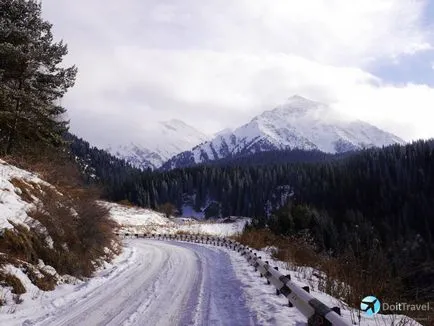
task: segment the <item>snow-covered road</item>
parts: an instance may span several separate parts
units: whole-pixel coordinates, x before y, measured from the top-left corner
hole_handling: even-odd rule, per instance
[[[45,294],[13,314],[0,313],[0,325],[90,325],[183,325],[227,325],[234,326],[274,324],[279,325],[276,321],[269,323],[257,319],[260,314],[246,299],[242,277],[234,270],[232,253],[222,248],[181,242],[166,242],[140,239],[125,241],[126,247],[124,253],[113,266],[99,273],[96,278],[79,285],[65,285],[53,292]]]

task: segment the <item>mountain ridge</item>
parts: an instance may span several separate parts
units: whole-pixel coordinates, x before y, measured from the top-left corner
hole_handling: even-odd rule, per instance
[[[273,109],[266,111],[252,119],[247,123],[231,131],[225,130],[219,133],[212,139],[195,146],[191,150],[180,153],[176,155],[163,164],[162,169],[171,169],[226,158],[234,155],[254,153],[263,151],[297,149],[308,150],[317,150],[327,153],[339,153],[373,147],[380,147],[397,143],[404,144],[403,140],[396,136],[366,122],[342,117],[342,115],[325,104],[295,95]]]

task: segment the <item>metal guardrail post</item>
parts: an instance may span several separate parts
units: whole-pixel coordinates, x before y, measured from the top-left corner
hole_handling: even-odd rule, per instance
[[[277,287],[276,289],[276,295],[280,295],[281,294],[279,289]],[[278,271],[278,267],[274,267],[275,270]]]
[[[270,268],[268,262],[264,262],[253,255],[248,249],[244,249],[241,254],[246,256],[248,261],[253,259],[255,265],[258,269],[267,279],[267,283],[273,284],[277,290],[287,298],[290,307],[294,306],[303,314],[305,315],[308,320],[309,325],[326,325],[347,326],[351,325],[336,312],[336,309],[330,308],[323,304],[304,289],[293,283],[289,275],[284,276],[276,268]]]

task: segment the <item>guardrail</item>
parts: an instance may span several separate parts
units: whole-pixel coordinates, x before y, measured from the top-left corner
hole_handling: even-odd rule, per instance
[[[276,289],[276,294],[285,296],[288,300],[288,306],[297,308],[307,319],[310,326],[326,326],[330,325],[343,326],[348,326],[352,325],[340,316],[340,308],[336,307],[329,307],[311,295],[308,286],[300,287],[291,281],[291,276],[280,273],[277,267],[272,268],[268,261],[264,261],[252,249],[233,240],[222,237],[186,234],[175,235],[171,234],[149,234],[127,233],[119,234],[116,235],[139,238],[147,238],[159,240],[173,240],[200,243],[226,247],[237,252],[246,257],[247,261],[255,268],[255,271],[259,272],[261,277],[265,277],[268,284],[272,284]]]

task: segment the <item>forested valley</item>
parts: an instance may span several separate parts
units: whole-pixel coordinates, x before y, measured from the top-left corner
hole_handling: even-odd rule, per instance
[[[375,274],[376,267],[386,270],[376,270],[392,279],[398,279],[403,297],[430,300],[434,299],[434,264],[433,260],[434,246],[434,141],[419,141],[404,145],[394,145],[380,149],[369,149],[337,159],[321,159],[306,163],[300,162],[269,164],[255,163],[255,155],[250,158],[250,164],[203,165],[169,171],[140,171],[79,139],[70,134],[71,150],[87,169],[88,181],[103,184],[106,198],[117,201],[127,200],[140,206],[158,209],[162,204],[171,203],[180,211],[188,199],[196,209],[205,208],[206,216],[252,216],[252,228],[266,228],[279,235],[291,237],[308,237],[315,245],[316,250],[332,256],[342,256],[356,257],[361,269]]]

